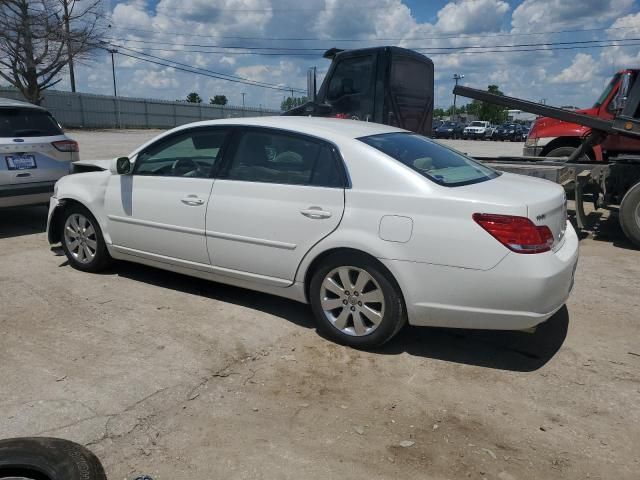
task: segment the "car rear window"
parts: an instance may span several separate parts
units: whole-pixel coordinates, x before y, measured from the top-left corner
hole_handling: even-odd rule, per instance
[[[0,137],[27,137],[52,136],[61,135],[62,131],[56,121],[48,112],[40,110],[24,108],[0,108]]]
[[[398,132],[361,137],[359,140],[408,166],[425,177],[440,185],[452,187],[472,184],[489,180],[499,176],[499,172],[485,166],[453,150],[436,143],[425,137],[415,134]]]

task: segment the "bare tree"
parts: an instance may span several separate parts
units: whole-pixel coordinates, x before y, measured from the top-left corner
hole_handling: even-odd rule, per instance
[[[42,99],[42,92],[60,82],[59,74],[65,66],[73,67],[73,60],[88,57],[96,48],[100,37],[99,16],[100,0],[0,0],[0,77],[19,89],[28,101],[39,105]],[[75,80],[72,75],[72,83],[75,88]]]

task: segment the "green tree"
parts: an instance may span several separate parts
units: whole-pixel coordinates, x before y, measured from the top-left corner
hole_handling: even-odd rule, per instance
[[[487,121],[497,124],[505,122],[507,118],[507,112],[504,107],[489,103],[474,100],[472,103],[474,106],[474,112],[480,120]],[[497,85],[488,85],[488,92],[499,95],[504,95]]]
[[[445,109],[439,108],[435,108],[433,113],[433,117],[436,118],[438,118],[443,117],[447,115],[447,111]]]
[[[186,98],[186,102],[191,103],[202,103],[202,99],[197,92],[192,92],[188,94]]]
[[[210,104],[215,105],[225,105],[229,102],[228,101],[227,97],[224,95],[216,95],[212,98],[210,98]]]
[[[288,97],[284,100],[283,100],[280,107],[282,111],[287,111],[291,109],[304,104],[308,101],[307,97]]]

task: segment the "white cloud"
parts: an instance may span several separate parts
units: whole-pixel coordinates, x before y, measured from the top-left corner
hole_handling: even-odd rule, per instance
[[[509,5],[505,1],[497,0],[464,0],[457,2],[451,2],[445,5],[437,14],[438,20],[435,26],[438,31],[450,33],[474,33],[494,31],[500,30],[504,16],[510,9]]]
[[[169,68],[168,69],[156,70],[138,69],[133,72],[133,81],[142,87],[149,87],[155,89],[165,89],[169,87],[177,87],[179,84],[174,75],[174,70]]]
[[[583,0],[579,1],[557,0],[524,0],[514,11],[512,17],[512,25],[515,31],[524,32],[549,31],[558,29],[585,28],[604,25],[625,13],[634,5],[634,0]]]
[[[592,81],[598,72],[599,65],[594,59],[592,55],[580,53],[575,56],[571,65],[563,70],[551,79],[551,83],[557,84],[560,83],[568,84],[585,83]]]
[[[319,81],[331,62],[319,57],[289,57],[240,55],[238,50],[221,53],[193,53],[185,50],[207,50],[199,46],[183,47],[179,44],[191,44],[303,48],[358,47],[393,44],[410,48],[426,48],[581,40],[603,37],[601,32],[523,37],[501,36],[515,32],[543,31],[612,26],[608,38],[637,38],[640,33],[640,15],[629,0],[448,0],[439,11],[432,11],[428,20],[420,20],[402,0],[361,0],[376,8],[365,8],[355,0],[132,0],[115,4],[112,13],[110,35],[132,48],[145,51],[162,58],[201,68],[283,86],[305,89],[305,72],[309,66],[318,66]],[[593,102],[592,90],[601,90],[603,82],[620,66],[640,64],[640,54],[636,47],[613,47],[605,50],[585,51],[579,57],[574,51],[546,50],[537,52],[434,55],[436,104],[446,106],[452,102],[453,72],[465,74],[465,84],[479,88],[495,83],[504,91],[530,100],[548,97],[550,103],[585,105]],[[265,89],[192,74],[116,55],[116,64],[119,88],[126,95],[173,99],[182,98],[190,91],[198,91],[204,99],[224,93],[234,105],[241,103],[244,91],[246,104],[276,107],[290,92]],[[81,88],[110,95],[111,66],[109,57],[101,56],[87,68],[81,65],[77,69]],[[314,41],[270,41],[237,37],[298,38],[308,37],[358,39],[362,42]],[[437,2],[422,2],[419,14],[424,15],[425,5]],[[497,32],[500,36],[486,36],[485,32]],[[635,28],[620,30],[616,28],[630,26]],[[137,43],[131,40],[142,40],[149,43]]]

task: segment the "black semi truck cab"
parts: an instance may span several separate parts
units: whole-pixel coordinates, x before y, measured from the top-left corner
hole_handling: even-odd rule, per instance
[[[324,57],[333,60],[320,87],[316,93],[315,67],[308,71],[308,103],[285,112],[284,115],[337,117],[368,121],[400,127],[430,137],[432,124],[434,89],[434,66],[430,59],[414,51],[391,46],[343,51],[335,48],[325,52]]]

